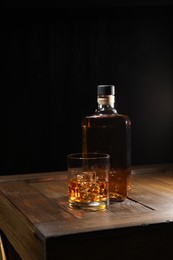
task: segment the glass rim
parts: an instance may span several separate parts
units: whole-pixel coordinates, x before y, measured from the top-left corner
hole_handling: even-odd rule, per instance
[[[89,160],[87,159],[109,159],[110,157],[111,156],[107,153],[99,152],[87,152],[89,153],[75,152],[77,153],[72,153],[67,155],[67,158],[70,159],[81,159],[81,160],[85,159]]]

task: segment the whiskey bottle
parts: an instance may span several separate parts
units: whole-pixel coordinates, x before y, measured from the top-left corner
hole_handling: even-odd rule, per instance
[[[119,114],[115,107],[115,85],[97,85],[97,100],[98,106],[93,115],[87,116],[82,119],[82,149],[83,153],[94,152],[104,152],[110,154],[110,163],[109,186],[109,197],[110,201],[123,201],[127,196],[130,188],[131,164],[131,120],[127,115]]]

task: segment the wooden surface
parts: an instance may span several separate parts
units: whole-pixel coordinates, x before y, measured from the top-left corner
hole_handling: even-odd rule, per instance
[[[67,172],[59,172],[6,176],[0,176],[0,228],[18,253],[22,259],[41,259],[104,259],[112,258],[131,259],[156,259],[152,257],[163,257],[164,260],[173,258],[172,241],[171,237],[173,230],[173,165],[162,165],[133,167],[132,174],[132,190],[127,199],[123,202],[110,204],[109,209],[103,212],[88,212],[80,210],[73,210],[68,208],[67,195]]]

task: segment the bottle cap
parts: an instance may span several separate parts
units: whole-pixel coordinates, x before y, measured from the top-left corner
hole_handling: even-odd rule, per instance
[[[98,85],[97,88],[97,94],[100,95],[115,95],[115,86],[113,85]]]

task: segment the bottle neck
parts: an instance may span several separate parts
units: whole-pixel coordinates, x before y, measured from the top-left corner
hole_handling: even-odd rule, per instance
[[[98,96],[97,99],[98,107],[96,111],[99,112],[101,111],[106,113],[108,110],[110,114],[112,110],[112,113],[117,113],[116,109],[115,108],[115,96],[113,95],[100,95],[102,96]]]

